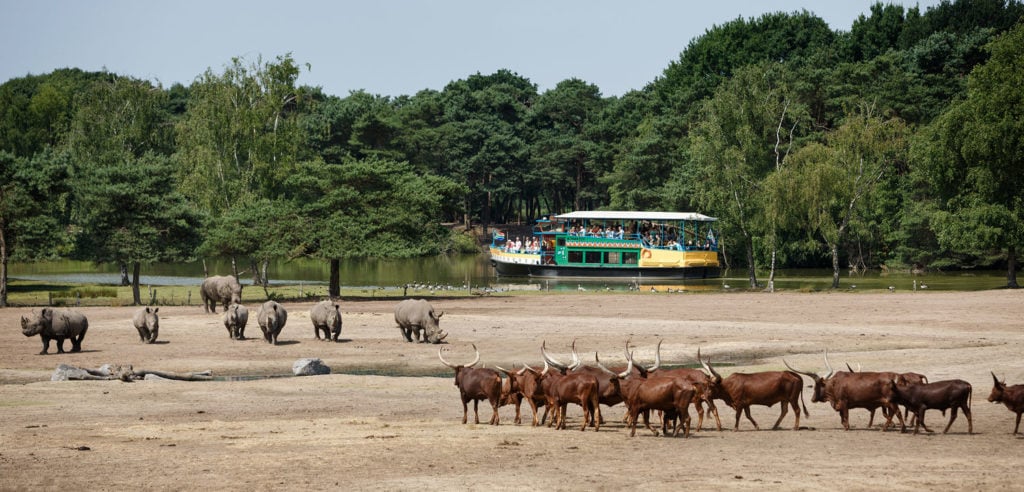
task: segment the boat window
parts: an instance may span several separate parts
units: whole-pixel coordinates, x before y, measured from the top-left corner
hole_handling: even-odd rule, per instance
[[[637,264],[638,260],[638,253],[634,252],[622,252],[622,264]]]
[[[606,252],[605,254],[604,263],[611,264],[620,264],[620,252]]]
[[[598,251],[586,251],[585,254],[585,263],[601,263],[602,257],[602,252]]]
[[[568,251],[568,263],[583,263],[583,251]]]
[[[557,240],[557,246],[564,247],[565,245],[565,238],[563,237],[559,237]]]

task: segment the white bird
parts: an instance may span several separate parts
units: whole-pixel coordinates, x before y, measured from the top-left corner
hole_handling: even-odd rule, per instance
[[[895,286],[889,286],[888,288],[890,292],[894,292],[895,290]]]
[[[578,285],[578,291],[586,291],[586,289],[579,284]]]

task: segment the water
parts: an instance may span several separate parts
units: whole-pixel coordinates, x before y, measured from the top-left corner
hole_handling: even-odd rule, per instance
[[[514,290],[601,291],[656,290],[661,291],[686,292],[746,290],[749,283],[745,269],[728,270],[718,279],[671,282],[652,282],[621,280],[553,280],[501,277],[496,276],[486,254],[406,259],[367,259],[342,261],[340,274],[342,287],[363,288],[395,288],[407,284],[430,286],[470,286]],[[966,291],[993,289],[1006,287],[1005,271],[935,272],[917,275],[906,272],[885,273],[875,270],[859,275],[842,272],[840,290],[885,290],[891,287],[899,291],[917,290]],[[118,265],[64,260],[49,262],[10,264],[10,278],[54,282],[90,283],[117,285],[120,279]],[[325,261],[299,259],[290,261],[278,260],[270,263],[268,271],[271,282],[277,284],[326,284],[329,278],[329,264]],[[143,265],[139,281],[144,285],[199,285],[204,275],[202,262]],[[778,290],[824,291],[830,288],[832,271],[824,269],[787,269],[777,271],[775,285]],[[206,261],[210,274],[226,274],[230,272],[230,261],[222,259]],[[758,280],[762,289],[767,281],[767,273],[759,273]],[[239,263],[239,270],[249,270],[248,263]],[[243,274],[242,282],[251,284],[251,278]]]

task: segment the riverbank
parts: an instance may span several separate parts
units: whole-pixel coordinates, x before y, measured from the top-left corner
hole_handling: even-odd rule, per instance
[[[435,300],[451,344],[440,346],[404,343],[393,323],[394,299],[345,301],[341,343],[315,341],[307,315],[312,303],[287,303],[290,315],[278,346],[265,345],[253,320],[244,341],[231,341],[218,316],[203,314],[200,306],[162,307],[159,344],[141,345],[130,321],[132,307],[86,307],[90,328],[81,353],[39,356],[39,337],[25,338],[16,327],[28,308],[0,310],[0,383],[0,469],[5,489],[300,489],[547,489],[556,490],[644,488],[658,490],[760,488],[810,490],[841,485],[847,490],[1017,487],[1016,471],[1024,457],[1023,438],[1012,436],[1013,413],[987,401],[992,371],[1012,384],[1024,383],[1023,291],[999,290],[982,292],[643,294],[579,294],[470,297]],[[852,411],[853,431],[843,431],[835,411],[803,394],[810,416],[801,418],[802,431],[792,431],[792,412],[779,431],[755,431],[745,419],[737,432],[699,432],[689,439],[654,438],[642,430],[631,440],[620,422],[622,407],[605,408],[606,424],[599,432],[560,431],[513,424],[511,407],[501,408],[501,426],[461,424],[462,407],[449,370],[437,360],[438,347],[452,363],[472,361],[474,344],[480,349],[482,365],[539,364],[542,341],[556,357],[566,359],[573,339],[587,363],[599,352],[604,363],[620,363],[626,339],[636,347],[636,359],[650,363],[659,339],[666,364],[692,364],[698,346],[725,373],[784,369],[782,358],[800,369],[824,371],[822,352],[827,347],[834,366],[848,362],[865,370],[916,371],[934,380],[961,378],[973,384],[974,435],[968,435],[962,414],[947,435],[913,435],[866,429],[867,411]],[[92,368],[107,363],[131,363],[135,368],[180,372],[212,370],[215,376],[276,376],[290,373],[291,363],[303,357],[319,357],[335,371],[329,376],[202,382],[47,381],[58,363]],[[780,409],[755,406],[752,413],[763,429],[770,428]],[[733,412],[720,403],[725,429],[733,426]],[[939,412],[928,412],[930,427],[945,426]],[[569,426],[579,423],[580,409],[570,406]],[[485,401],[480,410],[485,423],[491,411]]]

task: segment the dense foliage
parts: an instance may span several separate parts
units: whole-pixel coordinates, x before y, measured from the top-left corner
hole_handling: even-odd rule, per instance
[[[307,256],[330,262],[352,257],[429,255],[450,252],[465,244],[451,228],[485,230],[492,223],[525,222],[549,213],[598,208],[692,210],[719,217],[726,264],[748,269],[751,286],[759,286],[758,273],[782,266],[830,266],[838,287],[840,268],[1007,268],[1009,286],[1016,286],[1016,250],[1024,237],[1023,148],[1024,6],[1017,0],[956,0],[926,10],[877,3],[846,31],[834,31],[812,12],[774,13],[714,26],[692,41],[648,87],[616,97],[604,97],[596,85],[572,77],[541,93],[527,77],[505,70],[455,80],[441,90],[393,97],[357,91],[341,97],[296,84],[304,67],[287,54],[270,61],[233,59],[220,71],[209,69],[187,86],[164,87],[126,76],[67,69],[9,80],[0,87],[0,306],[6,301],[7,260],[70,256],[134,266],[214,255],[247,258],[256,282],[266,283],[265,263],[269,258]]]

